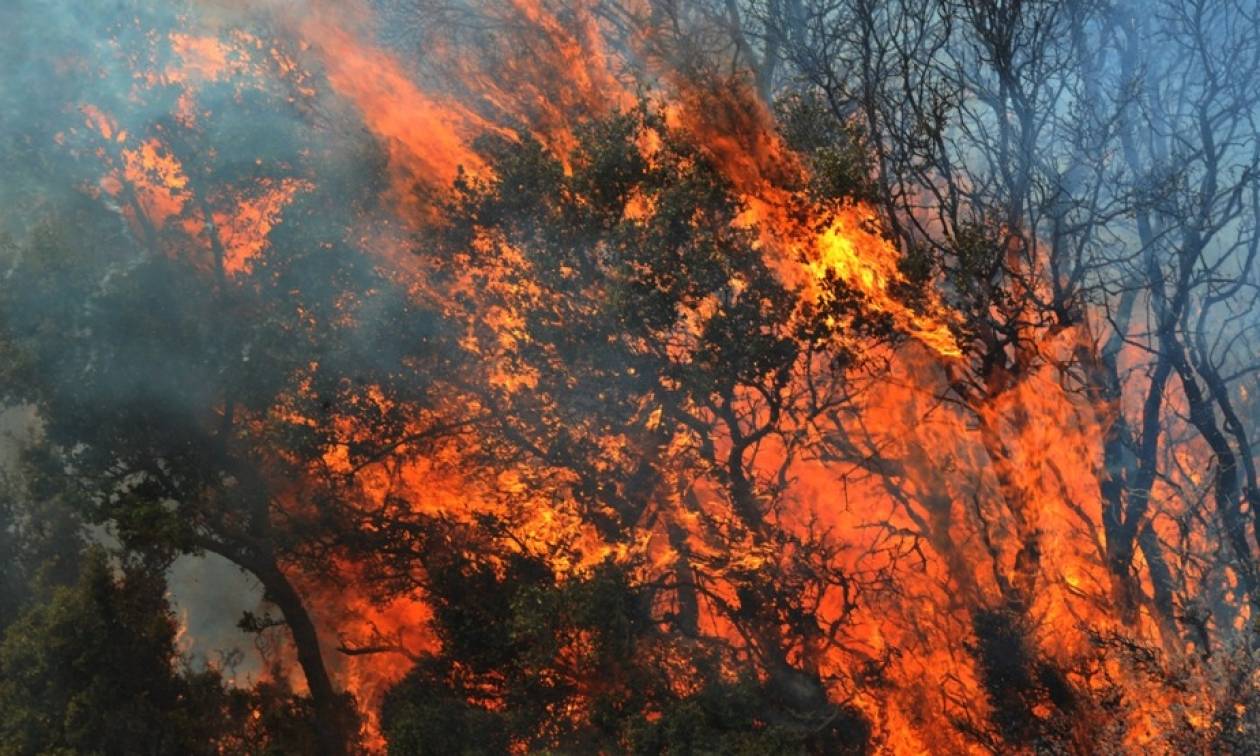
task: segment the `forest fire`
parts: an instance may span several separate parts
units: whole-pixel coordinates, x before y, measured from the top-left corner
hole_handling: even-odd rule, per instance
[[[8,406],[28,413],[22,450],[8,465],[0,541],[18,557],[1,587],[0,751],[207,753],[1251,753],[1260,727],[1260,499],[1255,450],[1260,223],[1260,45],[1255,12],[1242,0],[1172,1],[1152,19],[1139,3],[610,1],[126,2],[107,12],[22,0],[6,12],[5,76],[41,91],[0,117],[1,156],[13,179],[1,229],[0,337]],[[254,648],[230,650],[188,620],[173,564],[214,558],[234,566],[259,609],[229,618]]]

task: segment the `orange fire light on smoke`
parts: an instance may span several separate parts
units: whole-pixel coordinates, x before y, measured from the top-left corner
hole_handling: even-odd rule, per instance
[[[740,222],[757,229],[762,252],[804,306],[818,301],[830,279],[839,279],[912,341],[879,352],[890,368],[878,386],[854,386],[855,406],[845,414],[805,418],[784,433],[848,453],[798,459],[779,471],[785,453],[768,442],[757,461],[759,474],[784,480],[784,527],[801,535],[821,520],[854,547],[840,557],[853,572],[890,570],[899,589],[854,610],[847,654],[816,660],[821,670],[848,669],[855,657],[874,662],[889,652],[887,689],[834,692],[854,700],[884,732],[891,753],[960,752],[974,748],[950,725],[984,709],[978,674],[966,651],[972,610],[997,605],[1027,582],[1039,587],[1029,613],[1042,654],[1067,660],[1085,655],[1091,641],[1080,628],[1113,626],[1099,512],[1099,464],[1105,427],[1099,411],[1068,390],[1058,368],[1089,335],[1085,326],[1052,332],[1030,326],[1024,336],[1042,352],[1039,366],[973,405],[943,399],[963,380],[955,318],[939,300],[908,304],[898,293],[906,283],[896,245],[880,232],[875,211],[858,203],[826,207],[800,192],[801,161],[783,144],[764,105],[742,88],[719,103],[672,81],[645,88],[664,108],[669,126],[687,134],[716,162],[747,208]],[[434,51],[455,81],[421,81],[394,54],[371,42],[362,27],[325,8],[294,26],[302,44],[319,62],[333,96],[352,107],[385,154],[391,178],[389,198],[404,225],[441,222],[435,207],[420,198],[445,192],[461,174],[487,178],[491,169],[475,147],[477,136],[529,134],[567,160],[576,125],[630,106],[636,100],[620,73],[628,64],[604,41],[605,30],[584,2],[562,16],[550,3],[516,0],[491,14],[506,19],[502,53],[492,66],[457,48]],[[329,449],[322,466],[355,476],[362,501],[383,506],[387,496],[458,518],[509,511],[518,512],[523,543],[577,543],[579,556],[555,565],[560,573],[576,574],[607,558],[644,557],[649,569],[668,571],[679,556],[662,531],[679,525],[692,552],[736,572],[761,570],[786,557],[750,540],[744,552],[719,555],[701,523],[707,508],[721,505],[700,486],[686,489],[699,503],[685,506],[678,494],[659,504],[666,513],[629,544],[603,543],[570,495],[531,496],[522,481],[531,469],[476,482],[454,474],[457,450],[444,450],[402,469],[351,469],[347,449],[360,429],[345,427],[343,446]],[[131,223],[183,236],[178,247],[205,249],[213,232],[224,249],[224,273],[237,277],[268,252],[269,234],[296,195],[314,186],[306,179],[266,180],[232,188],[206,218],[207,194],[160,133],[129,134],[97,106],[83,105],[84,125],[102,140],[102,190],[120,204]],[[382,606],[355,592],[352,578],[342,588],[308,585],[327,599],[317,608],[327,628],[401,640],[394,653],[356,656],[344,662],[344,682],[370,711],[410,662],[437,642],[417,630],[430,616],[421,599],[407,596]],[[174,33],[168,38],[183,66],[153,73],[153,80],[188,87],[179,122],[196,128],[196,85],[225,77],[262,75],[246,63],[267,46],[251,35],[202,36]],[[1163,713],[1149,706],[1129,730],[1136,746],[1157,738]],[[521,325],[515,312],[481,312],[509,347]],[[496,389],[530,391],[531,375],[498,374]],[[706,614],[704,631],[739,641],[729,625]],[[648,217],[655,211],[643,198],[630,199],[626,217]],[[620,455],[622,439],[609,433],[607,454]],[[824,612],[841,613],[839,598],[820,600]],[[659,422],[660,408],[643,407],[645,423]],[[1143,630],[1158,633],[1146,615]]]

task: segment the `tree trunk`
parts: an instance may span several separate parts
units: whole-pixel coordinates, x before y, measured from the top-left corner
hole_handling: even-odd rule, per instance
[[[289,580],[283,573],[273,559],[261,559],[249,568],[263,585],[266,599],[275,604],[282,614],[290,630],[311,697],[315,712],[321,756],[341,756],[348,753],[347,712],[343,702],[334,690],[323,659],[317,632],[300,596]]]

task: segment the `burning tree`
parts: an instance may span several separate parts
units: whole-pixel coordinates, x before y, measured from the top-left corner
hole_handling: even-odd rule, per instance
[[[173,664],[161,575],[179,554],[216,553],[253,577],[269,607],[240,624],[282,648],[259,686],[206,684],[203,708],[223,714],[219,751],[247,750],[245,733],[303,750],[477,751],[1050,752],[1244,750],[1254,729],[1258,522],[1254,335],[1260,144],[1255,124],[1260,17],[1236,0],[1165,2],[1153,13],[1123,2],[460,2],[357,6],[131,3],[119,14],[17,3],[6,27],[56,30],[43,53],[4,52],[16,78],[42,83],[47,98],[6,98],[1,159],[13,176],[0,315],[6,399],[33,417],[21,485],[71,509],[15,502],[0,535],[27,556],[6,575],[5,648],[17,660],[48,656],[28,638],[135,594],[139,645],[151,672]],[[89,539],[115,554],[118,576],[94,555],[83,579],[49,552],[91,550],[79,536],[41,540],[30,524],[52,511],[101,526]],[[153,673],[154,686],[186,691],[192,677]],[[258,704],[253,731],[232,707]],[[36,587],[42,562],[60,592]]]
[[[835,545],[785,510],[786,474],[801,445],[799,425],[841,400],[837,380],[849,355],[831,347],[831,331],[858,308],[852,300],[829,299],[826,307],[799,307],[794,293],[776,278],[756,244],[756,229],[736,222],[743,205],[712,162],[647,107],[581,128],[566,164],[527,137],[485,146],[495,178],[462,182],[442,214],[452,221],[420,254],[434,257],[439,276],[431,284],[454,294],[464,313],[451,319],[477,324],[466,344],[490,370],[467,389],[487,415],[479,442],[479,466],[509,477],[522,499],[506,528],[527,532],[525,548],[563,549],[550,559],[577,566],[638,554],[640,577],[656,586],[638,598],[638,623],[700,644],[718,642],[745,678],[764,672],[758,718],[781,729],[781,737],[861,743],[861,717],[827,697],[822,663],[856,597],[856,582],[832,558]],[[553,535],[530,525],[540,496],[581,523],[577,544],[548,544]],[[476,312],[493,315],[478,325]]]

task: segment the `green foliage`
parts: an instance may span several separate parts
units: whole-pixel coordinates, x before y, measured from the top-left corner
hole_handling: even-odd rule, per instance
[[[382,725],[391,756],[443,756],[447,754],[482,755],[507,753],[509,742],[503,715],[469,703],[438,683],[443,677],[441,669],[422,662],[401,682],[388,693],[381,709]]]
[[[216,728],[210,712],[197,707],[197,690],[176,671],[176,624],[165,602],[163,582],[149,573],[128,571],[117,580],[102,551],[91,551],[76,585],[55,588],[47,602],[34,604],[6,630],[0,650],[0,752],[8,754],[60,753],[107,754],[139,753],[172,754],[209,752]]]
[[[33,486],[29,493],[14,481],[5,481],[0,487],[0,555],[4,555],[0,560],[0,635],[16,619],[29,603],[55,587],[75,583],[80,567],[80,553],[83,543],[80,522],[75,512],[64,499],[55,495],[45,496],[41,486]]]
[[[203,702],[193,707],[195,711],[220,717],[222,723],[206,734],[213,739],[216,754],[231,756],[281,756],[319,752],[315,723],[317,715],[309,697],[295,694],[284,681],[282,670],[276,670],[275,681],[264,680],[248,688],[222,688],[216,676],[208,674],[193,679],[202,681],[205,691]]]
[[[162,576],[136,564],[118,571],[100,548],[89,548],[81,558],[81,573],[63,585],[50,582],[66,560],[79,553],[76,546],[54,559],[51,569],[39,570],[23,610],[0,637],[0,754],[16,756],[31,754],[139,754],[272,756],[316,751],[314,715],[308,699],[294,694],[286,685],[263,681],[249,688],[230,687],[215,669],[194,670],[183,663],[176,646],[177,624],[165,596]]]
[[[754,680],[744,679],[732,682],[713,680],[697,693],[664,707],[658,718],[639,717],[628,723],[625,739],[628,751],[637,754],[737,754],[744,756],[759,754],[798,754],[811,752],[809,746],[796,734],[780,727],[766,725],[762,718],[766,710],[765,692]]]
[[[875,174],[870,149],[854,121],[840,119],[820,93],[810,90],[788,92],[774,103],[777,124],[788,146],[806,159],[810,192],[820,200],[873,200],[876,188],[871,177]]]
[[[475,532],[434,521],[431,531],[445,534],[424,543],[427,597],[435,608],[434,625],[442,649],[421,659],[403,680],[390,690],[381,709],[382,727],[391,755],[503,753],[513,744],[533,752],[578,753],[861,753],[869,733],[859,714],[842,706],[825,726],[806,732],[793,725],[770,686],[730,655],[722,644],[676,633],[649,617],[655,588],[635,580],[636,567],[605,562],[577,575],[560,577],[538,559],[478,537]],[[728,670],[743,667],[743,676],[735,677]]]
[[[583,577],[562,581],[539,559],[509,552],[492,556],[489,545],[465,530],[454,532],[436,521],[431,529],[449,533],[447,538],[430,540],[425,546],[426,591],[434,608],[434,624],[443,652],[422,660],[388,696],[382,710],[383,729],[394,753],[499,752],[507,740],[527,742],[536,748],[590,746],[611,741],[621,719],[640,710],[664,685],[663,671],[636,664],[636,657],[659,642],[643,611],[644,590],[632,586],[626,573],[608,564]],[[444,722],[442,740],[433,740],[431,721]]]

